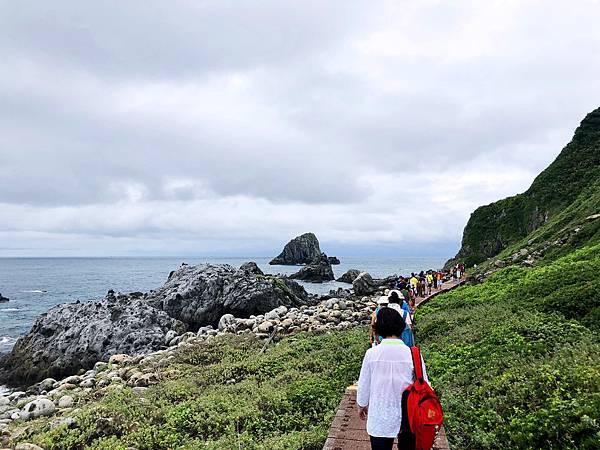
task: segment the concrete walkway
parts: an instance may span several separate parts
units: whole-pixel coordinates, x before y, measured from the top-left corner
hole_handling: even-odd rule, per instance
[[[358,410],[356,404],[356,386],[354,385],[347,388],[337,410],[326,440],[323,450],[370,450],[370,443],[368,434],[366,432],[366,422],[361,420],[358,415]],[[450,290],[460,285],[464,284],[464,280],[445,283],[442,290],[433,292],[431,295],[421,299],[417,299],[416,306],[421,305],[443,292]],[[436,450],[449,450],[448,443],[446,437],[445,430],[442,428],[438,434],[433,449]]]

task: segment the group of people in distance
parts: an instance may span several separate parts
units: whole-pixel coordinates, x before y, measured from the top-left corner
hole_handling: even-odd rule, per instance
[[[385,295],[379,298],[371,320],[370,339],[371,346],[364,356],[358,383],[357,400],[360,418],[367,421],[367,431],[370,437],[372,450],[392,450],[395,437],[398,437],[398,450],[414,450],[416,443],[407,421],[405,395],[406,389],[414,382],[414,368],[413,357],[410,349],[414,345],[414,313],[417,298],[429,296],[435,290],[441,290],[446,282],[464,277],[464,266],[461,262],[451,270],[441,271],[429,270],[418,274],[412,273],[410,277],[399,277],[393,285],[391,290],[386,290]],[[425,381],[429,384],[423,360],[421,361]]]

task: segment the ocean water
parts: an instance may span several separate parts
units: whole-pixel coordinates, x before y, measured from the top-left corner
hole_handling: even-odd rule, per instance
[[[184,262],[191,264],[208,263],[226,263],[238,267],[244,262],[255,261],[265,273],[290,274],[298,270],[298,266],[269,266],[267,257],[192,258],[184,257],[155,257],[151,258],[0,258],[0,293],[9,298],[9,302],[0,304],[0,353],[9,352],[18,337],[28,332],[37,317],[57,304],[102,298],[109,289],[124,292],[140,291],[145,292],[160,286],[165,282],[170,271],[176,269]],[[383,277],[394,274],[407,274],[413,271],[442,267],[445,258],[436,257],[340,257],[341,264],[333,267],[336,278],[351,268],[367,271],[374,277]],[[338,287],[349,287],[350,285],[333,281],[326,283],[302,283],[308,292],[324,294]]]

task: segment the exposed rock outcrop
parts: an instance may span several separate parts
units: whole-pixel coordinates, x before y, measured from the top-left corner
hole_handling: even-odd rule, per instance
[[[247,274],[248,275],[259,275],[264,276],[264,275],[263,271],[259,268],[256,262],[246,262],[240,266],[240,270]]]
[[[99,301],[58,305],[39,317],[28,334],[18,340],[12,351],[5,359],[1,376],[3,381],[21,384],[34,382],[47,377],[59,377],[75,373],[79,370],[91,367],[98,361],[107,360],[111,355],[119,353],[137,354],[149,352],[160,348],[164,345],[166,333],[172,329],[182,332],[187,328],[184,324],[151,306],[143,298],[136,298],[126,295],[116,295],[111,291],[105,298]]]
[[[170,316],[184,322],[193,330],[209,324],[217,326],[220,318],[226,313],[242,318],[255,314],[260,314],[282,305],[297,307],[309,303],[309,297],[305,290],[295,282],[286,278],[263,276],[247,269],[253,265],[244,265],[239,269],[226,265],[201,264],[197,266],[183,266],[173,273],[164,286],[148,294],[147,301],[153,306],[164,311]]]
[[[358,276],[353,282],[353,288],[355,295],[369,295],[375,292],[378,287],[373,279],[370,274],[366,272],[361,272]]]
[[[0,293],[0,303],[8,302],[9,300],[9,298],[5,297]]]
[[[336,257],[334,256],[330,256],[332,257],[328,257],[330,265],[337,265],[341,264],[340,260]]]
[[[338,282],[342,282],[352,284],[356,278],[360,275],[360,271],[356,269],[349,269],[349,270],[342,275],[342,276],[337,279]]]
[[[246,263],[239,270],[227,265],[208,265],[190,266],[185,264],[171,274],[164,286],[147,294],[137,292],[126,295],[116,294],[111,290],[103,300],[59,305],[39,317],[29,333],[18,340],[10,354],[4,358],[0,380],[13,384],[32,383],[43,378],[69,375],[91,367],[98,361],[105,361],[115,354],[144,354],[162,348],[188,329],[195,330],[204,325],[217,325],[224,314],[232,314],[241,318],[263,313],[282,305],[298,307],[310,303],[311,299],[303,288],[295,282],[286,278],[264,276],[255,263]],[[226,327],[226,318],[222,327]]]
[[[318,240],[314,233],[306,233],[295,238],[286,244],[281,254],[268,263],[274,265],[286,265],[309,264],[321,255],[321,252]]]
[[[302,280],[304,281],[321,283],[322,282],[334,280],[334,274],[329,259],[326,254],[322,253],[319,257],[314,260],[308,265],[304,267],[294,274],[289,278]]]

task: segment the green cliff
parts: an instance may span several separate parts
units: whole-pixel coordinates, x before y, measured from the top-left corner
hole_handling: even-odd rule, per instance
[[[573,139],[561,152],[552,164],[539,175],[526,192],[479,208],[472,214],[464,230],[461,248],[455,258],[448,261],[448,266],[460,260],[468,266],[472,266],[499,254],[509,247],[519,244],[522,249],[527,242],[520,243],[524,239],[544,235],[536,232],[534,236],[528,236],[535,231],[552,230],[555,235],[571,222],[578,221],[585,224],[585,218],[600,211],[600,107],[587,115],[575,132]],[[546,233],[545,238],[552,239],[552,235]],[[597,230],[588,237],[597,236]]]

